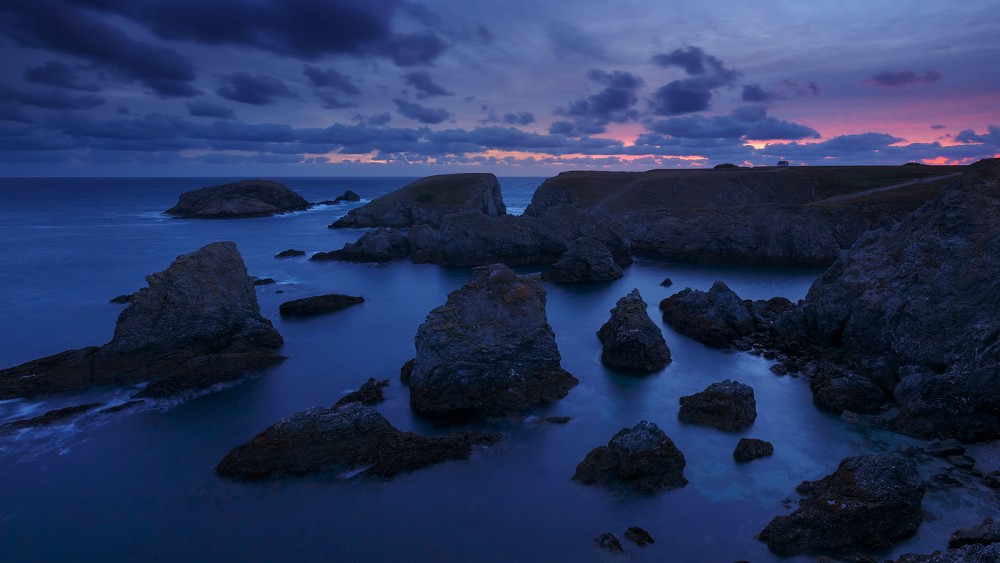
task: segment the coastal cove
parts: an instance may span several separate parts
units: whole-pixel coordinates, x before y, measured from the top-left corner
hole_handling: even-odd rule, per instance
[[[227,452],[285,416],[318,405],[329,406],[371,377],[390,380],[385,401],[374,407],[401,430],[436,436],[454,431],[413,415],[398,369],[414,355],[414,333],[429,313],[469,279],[470,268],[399,262],[382,265],[307,260],[310,254],[338,249],[359,237],[359,230],[325,228],[351,210],[410,182],[400,178],[277,178],[310,201],[325,201],[351,189],[363,199],[270,217],[212,221],[172,218],[164,214],[182,192],[236,179],[159,178],[155,179],[0,179],[0,228],[7,250],[0,258],[0,302],[7,320],[0,328],[0,369],[68,349],[108,342],[122,307],[107,300],[142,288],[145,276],[164,269],[175,257],[214,241],[235,241],[251,275],[277,281],[256,289],[262,312],[283,335],[286,361],[258,377],[185,401],[169,400],[118,413],[90,413],[67,423],[0,434],[0,552],[18,561],[219,559],[507,561],[514,560],[599,560],[609,556],[592,545],[596,535],[640,525],[657,541],[644,549],[625,543],[631,560],[778,560],[755,536],[776,515],[789,513],[798,483],[828,475],[845,456],[886,452],[920,460],[924,480],[948,465],[923,453],[924,441],[852,423],[815,406],[806,380],[771,373],[772,361],[748,353],[706,347],[664,325],[656,304],[685,287],[706,291],[721,279],[743,299],[803,298],[823,268],[692,264],[638,257],[617,281],[570,286],[545,283],[548,316],[566,369],[581,381],[565,398],[535,410],[530,417],[467,425],[468,429],[503,434],[503,443],[474,449],[470,460],[445,463],[386,482],[331,477],[244,484],[219,479],[212,470]],[[687,486],[649,497],[633,497],[584,486],[570,479],[588,451],[641,420],[657,423],[685,454]],[[639,377],[616,373],[603,366],[597,331],[608,319],[609,310],[636,287],[669,346],[673,361],[661,372]],[[916,535],[877,555],[880,559],[943,549],[954,529],[974,525],[997,512],[994,493],[969,479],[962,488],[930,487],[923,500],[926,516]],[[758,417],[746,431],[728,432],[678,422],[678,400],[728,378],[754,387]],[[138,388],[93,390],[68,396],[0,401],[0,424],[81,403],[121,404]],[[328,316],[284,320],[277,311],[281,302],[324,293],[363,296],[364,303]],[[522,214],[543,178],[499,178],[509,214]],[[732,453],[740,437],[761,438],[774,444],[774,456],[736,465]],[[1000,460],[991,450],[970,450],[984,473],[1000,468]],[[289,247],[306,251],[306,257],[274,258]],[[538,422],[544,416],[569,416],[565,426]],[[548,269],[519,265],[519,274]]]

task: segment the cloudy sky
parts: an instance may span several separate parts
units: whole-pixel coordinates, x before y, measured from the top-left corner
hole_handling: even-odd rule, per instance
[[[502,175],[549,175],[568,169],[642,170],[661,167],[705,167],[721,163],[774,164],[779,158],[806,165],[852,164],[963,163],[1000,154],[1000,53],[997,0],[881,2],[847,0],[775,1],[597,0],[476,2],[464,0],[4,0],[0,9],[0,176],[37,175],[245,176],[250,175],[423,175],[448,171],[490,171]]]

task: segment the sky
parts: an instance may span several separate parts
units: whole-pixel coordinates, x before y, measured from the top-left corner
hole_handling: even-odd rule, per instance
[[[447,172],[492,172],[501,176],[549,176],[568,169],[632,170],[711,167],[718,164],[771,165],[786,159],[793,165],[962,164],[1000,155],[1000,1],[870,1],[604,0],[483,2],[464,0],[4,0],[0,9],[0,176],[419,176]]]

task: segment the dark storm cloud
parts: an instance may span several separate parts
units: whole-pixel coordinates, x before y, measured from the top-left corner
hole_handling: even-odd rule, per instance
[[[995,146],[1000,147],[1000,127],[993,125],[989,125],[987,133],[981,135],[977,134],[972,129],[964,130],[955,136],[955,141],[962,143],[978,143],[989,144]]]
[[[760,102],[764,103],[773,101],[777,97],[774,93],[766,91],[758,84],[747,84],[743,86],[741,100],[747,102]]]
[[[650,104],[651,111],[658,115],[675,115],[703,111],[709,108],[711,104],[712,92],[710,88],[685,80],[671,82],[657,90],[654,94]]]
[[[22,90],[0,86],[0,102],[15,102],[25,106],[30,106],[53,110],[81,110],[93,108],[104,104],[106,100],[98,96],[88,95],[74,96],[62,90],[50,89],[44,89]]]
[[[22,46],[55,51],[79,58],[94,64],[125,80],[140,82],[162,97],[194,96],[200,93],[190,84],[196,77],[195,67],[190,60],[171,49],[155,46],[135,40],[86,11],[71,4],[50,0],[8,0],[0,17],[0,31]]]
[[[253,105],[265,105],[273,103],[280,97],[294,97],[295,95],[282,81],[272,77],[263,75],[252,75],[242,72],[235,72],[220,78],[221,86],[215,91],[221,97],[242,103]]]
[[[360,95],[361,91],[353,82],[350,78],[334,69],[324,69],[309,65],[305,65],[303,71],[304,75],[307,76],[311,84],[316,87],[328,88],[347,95]]]
[[[765,153],[803,160],[811,160],[818,161],[826,158],[853,157],[876,154],[887,149],[893,144],[901,142],[904,140],[884,133],[867,133],[838,136],[819,143],[803,144],[794,142],[786,144],[776,145],[771,144],[767,145]]]
[[[689,76],[701,76],[719,81],[719,85],[733,83],[739,76],[739,72],[725,68],[724,64],[717,58],[706,53],[698,47],[690,46],[685,49],[678,49],[670,53],[655,55],[652,60],[655,64],[666,67],[676,66],[682,68]]]
[[[547,36],[549,40],[554,54],[561,59],[577,58],[606,59],[606,53],[602,41],[595,37],[588,34],[579,28],[564,22],[557,21],[551,23],[547,30]]]
[[[912,71],[891,72],[889,71],[883,71],[863,81],[882,87],[899,87],[913,84],[924,83],[932,83],[939,80],[944,76],[939,72],[931,70],[919,75]]]
[[[438,96],[450,96],[454,94],[435,82],[428,72],[421,71],[407,73],[404,76],[405,82],[416,90],[417,98],[423,98]]]
[[[611,122],[620,123],[636,120],[640,114],[633,108],[638,101],[637,91],[643,84],[642,79],[630,73],[622,71],[608,72],[592,68],[587,74],[588,79],[605,86],[603,90],[584,99],[574,101],[565,109],[557,109],[556,114],[573,118],[575,130],[588,133],[601,133],[606,131],[606,125]]]
[[[208,117],[220,119],[235,119],[235,113],[232,109],[224,106],[218,105],[203,101],[194,101],[187,104],[189,115],[197,117]]]
[[[819,87],[815,82],[811,81],[800,83],[789,79],[781,80],[780,87],[786,93],[790,93],[800,97],[819,96],[821,92]]]
[[[340,109],[357,106],[357,104],[351,101],[345,100],[333,93],[325,91],[319,90],[315,93],[321,102],[321,106],[326,109]]]
[[[98,86],[89,84],[80,84],[77,72],[67,64],[56,60],[46,61],[41,65],[27,68],[24,73],[25,79],[31,82],[55,87],[94,92],[101,90]]]
[[[536,120],[533,113],[525,111],[521,111],[519,112],[509,112],[504,114],[502,119],[504,123],[511,125],[527,125],[535,122]]]
[[[650,102],[650,108],[656,115],[678,115],[706,110],[710,107],[713,91],[718,88],[734,84],[741,74],[737,71],[726,68],[720,60],[706,53],[699,48],[691,46],[684,49],[679,49],[667,54],[660,54],[653,57],[653,62],[661,66],[669,67],[675,66],[683,69],[690,77],[673,81],[656,90]]]
[[[386,113],[375,114],[366,116],[367,115],[357,114],[352,117],[352,120],[358,123],[365,124],[376,127],[386,126],[392,120],[392,115],[386,112]]]
[[[729,115],[710,117],[696,116],[672,118],[651,123],[646,127],[654,132],[681,138],[714,138],[760,140],[799,140],[809,138],[819,138],[819,133],[810,127],[768,116],[765,109],[761,107],[743,107],[735,110]]]
[[[748,84],[743,85],[741,100],[748,102],[768,103],[778,100],[783,100],[793,96],[798,97],[803,97],[818,96],[820,92],[818,85],[814,82],[810,81],[805,83],[800,83],[786,79],[774,85],[773,89],[766,89],[756,83]]]
[[[447,46],[443,40],[432,32],[418,32],[416,33],[402,34],[393,36],[375,48],[374,53],[388,57],[398,66],[403,67],[430,64],[446,50]]]
[[[439,108],[429,108],[417,103],[399,99],[394,99],[398,112],[402,115],[411,119],[427,124],[436,124],[448,119],[451,115],[447,110]]]

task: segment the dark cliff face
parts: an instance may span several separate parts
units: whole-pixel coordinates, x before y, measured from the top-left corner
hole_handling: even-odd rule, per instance
[[[307,209],[310,205],[307,201],[282,183],[265,180],[244,180],[239,182],[209,187],[187,192],[180,196],[177,205],[165,212],[169,214],[187,218],[237,218],[260,217]]]

